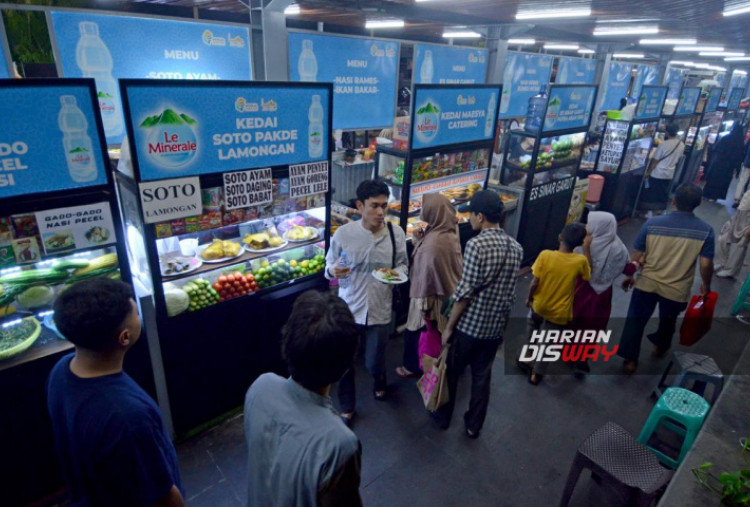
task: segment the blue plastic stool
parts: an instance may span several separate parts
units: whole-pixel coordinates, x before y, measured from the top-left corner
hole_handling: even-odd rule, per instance
[[[652,410],[638,438],[639,442],[650,449],[657,457],[661,463],[673,469],[677,468],[691,447],[704,422],[711,405],[701,396],[686,389],[675,387],[667,388]],[[676,460],[649,446],[648,442],[653,433],[661,426],[665,426],[682,436],[683,440],[679,455]]]
[[[723,374],[714,360],[708,356],[679,351],[674,351],[667,366],[652,393],[654,397],[659,397],[667,386],[666,380],[673,366],[677,367],[677,376],[673,386],[687,388],[699,395],[704,396],[706,385],[710,383],[714,386],[709,404],[714,405],[723,388],[724,383]]]
[[[750,301],[747,300],[750,295],[750,274],[749,274],[742,286],[736,299],[730,311],[732,315],[737,315],[742,310],[750,310]]]

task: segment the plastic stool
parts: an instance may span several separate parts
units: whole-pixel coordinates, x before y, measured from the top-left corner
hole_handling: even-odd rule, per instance
[[[625,496],[628,505],[649,506],[668,483],[674,472],[661,466],[657,458],[649,450],[634,439],[626,430],[614,423],[608,422],[589,436],[578,449],[570,470],[560,503],[561,507],[567,506],[569,502],[583,468],[590,468],[593,474]]]
[[[708,356],[678,351],[674,351],[671,356],[670,361],[651,395],[661,396],[664,388],[669,387],[664,383],[674,364],[678,365],[678,377],[673,385],[686,388],[692,380],[693,384],[690,390],[702,396],[704,395],[706,384],[710,383],[714,386],[710,404],[714,405],[723,388],[724,382],[723,374],[714,360]]]
[[[750,273],[748,276],[743,284],[735,301],[730,311],[732,315],[736,315],[742,310],[750,310],[750,301],[747,300],[750,295]]]
[[[691,447],[701,428],[710,408],[709,403],[699,395],[679,387],[669,387],[659,399],[650,414],[638,438],[639,442],[649,448],[657,457],[661,463],[674,469],[678,467]],[[683,441],[677,460],[671,458],[648,445],[648,441],[657,428],[662,425],[666,426],[683,436]],[[682,426],[676,426],[674,422]]]

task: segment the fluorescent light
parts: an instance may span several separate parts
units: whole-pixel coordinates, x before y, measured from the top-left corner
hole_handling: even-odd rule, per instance
[[[723,11],[723,16],[727,17],[728,16],[732,16],[746,13],[750,12],[750,4],[745,2],[728,8]]]
[[[594,50],[583,48],[579,49],[576,51],[580,54],[594,54],[595,52]]]
[[[653,34],[659,33],[659,29],[658,26],[624,26],[602,27],[596,26],[593,32],[594,36],[628,35]]]
[[[642,59],[646,57],[643,53],[615,53],[611,56],[614,58],[625,58]]]
[[[729,58],[724,58],[724,61],[750,61],[750,57],[727,57]]]
[[[587,17],[591,15],[591,8],[573,8],[571,9],[532,10],[518,11],[516,15],[517,20],[541,19],[560,18]]]
[[[398,19],[380,19],[378,20],[367,20],[365,26],[366,29],[391,28],[400,28],[404,27],[404,20]]]
[[[724,47],[718,46],[694,46],[675,46],[672,51],[681,52],[697,52],[704,51],[717,52],[724,51]]]
[[[713,65],[709,65],[709,69],[724,72],[727,70],[725,67],[717,66]]]
[[[659,18],[631,18],[627,19],[603,20],[597,20],[597,24],[614,23],[623,23],[640,22],[644,22],[659,21]]]
[[[291,4],[285,8],[284,13],[286,15],[296,15],[300,14],[300,6],[297,4]]]
[[[547,49],[570,50],[579,50],[579,44],[572,44],[552,43],[545,43],[544,48]]]
[[[700,63],[692,65],[693,67],[701,69],[710,69],[712,66],[710,64],[704,63]]]
[[[692,45],[697,44],[697,39],[678,39],[662,38],[660,39],[641,39],[639,44],[646,45]]]
[[[748,74],[748,72],[747,71],[739,70],[735,70],[733,73],[744,76]]]
[[[745,56],[745,52],[727,52],[725,51],[711,52],[704,51],[699,53],[699,56],[705,56],[712,57],[710,56],[718,57],[716,56],[736,57],[740,57]]]
[[[685,61],[673,60],[675,61],[670,61],[669,64],[673,65],[677,65],[690,66],[694,64],[694,62],[690,61]]]
[[[508,40],[508,44],[511,45],[532,45],[536,43],[536,40],[533,38],[512,38]]]
[[[470,30],[461,30],[457,31],[445,31],[442,35],[443,38],[477,38],[481,37],[481,34]]]

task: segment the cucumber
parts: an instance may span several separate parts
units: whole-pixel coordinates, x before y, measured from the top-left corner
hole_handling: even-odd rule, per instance
[[[67,260],[63,260],[54,265],[52,269],[56,271],[66,271],[70,269],[78,269],[88,267],[91,261],[84,259],[69,259]]]
[[[14,272],[0,277],[0,283],[8,285],[14,285],[29,286],[37,284],[53,284],[60,283],[65,280],[68,276],[67,272],[44,268],[46,269],[37,269]]]
[[[116,265],[113,267],[107,267],[101,268],[79,275],[74,275],[69,278],[66,282],[66,284],[73,284],[81,281],[99,277],[103,276],[107,276],[119,269]]]

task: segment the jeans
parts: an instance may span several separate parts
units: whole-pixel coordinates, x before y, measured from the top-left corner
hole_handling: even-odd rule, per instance
[[[617,354],[627,360],[637,361],[640,354],[641,339],[645,328],[658,303],[659,309],[659,325],[656,332],[647,337],[662,351],[669,349],[676,326],[676,320],[680,313],[686,309],[688,303],[674,301],[663,297],[655,293],[649,293],[634,288],[624,328],[620,341]]]
[[[445,427],[449,425],[455,405],[459,377],[467,366],[471,366],[472,383],[469,407],[464,416],[465,427],[475,433],[480,431],[486,416],[489,401],[492,367],[498,347],[503,339],[476,339],[459,331],[455,331],[450,349],[448,353],[447,368],[447,379],[450,398],[448,402],[435,412],[436,419]]]
[[[387,383],[385,365],[385,350],[390,328],[390,324],[383,325],[361,326],[365,344],[365,364],[366,368],[372,376],[374,381],[373,391],[385,390]],[[355,377],[355,369],[351,367],[338,383],[338,396],[341,413],[354,413],[356,402]]]

